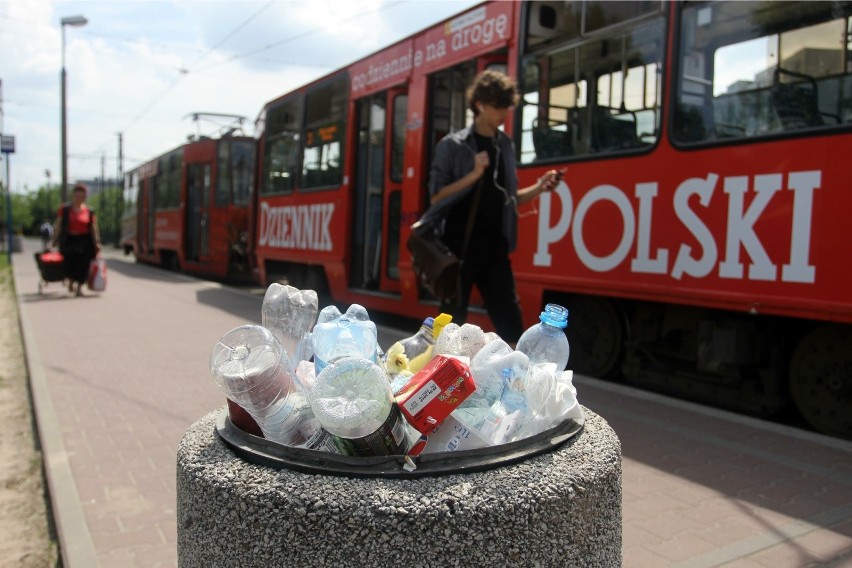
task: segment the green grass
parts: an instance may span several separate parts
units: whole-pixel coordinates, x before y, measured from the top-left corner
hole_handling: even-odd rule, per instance
[[[11,289],[12,276],[11,267],[7,253],[0,253],[0,288],[5,292]]]

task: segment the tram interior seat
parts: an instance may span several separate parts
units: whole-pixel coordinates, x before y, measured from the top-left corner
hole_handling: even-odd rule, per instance
[[[812,76],[777,67],[773,73],[773,82],[771,92],[772,102],[779,119],[784,130],[793,130],[801,128],[820,126],[825,124],[824,117],[832,117],[838,123],[840,117],[819,110],[819,95],[818,84]],[[783,81],[785,76],[794,81]]]
[[[540,125],[539,119],[534,119],[532,129],[532,137],[537,160],[542,160],[557,157],[569,156],[574,154],[571,136],[571,131],[570,126],[566,123],[556,123],[563,128],[557,128],[550,125],[549,120],[547,125]]]
[[[636,148],[642,145],[637,134],[637,124],[635,116],[632,112],[620,110],[602,106],[595,106],[592,121],[592,147],[596,152],[612,150]]]

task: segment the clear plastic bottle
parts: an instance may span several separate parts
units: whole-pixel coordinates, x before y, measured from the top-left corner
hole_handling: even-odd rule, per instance
[[[394,399],[387,376],[382,368],[371,361],[358,357],[343,357],[329,363],[317,377],[309,397],[314,415],[325,430],[336,438],[334,442],[340,452],[347,455],[368,456],[404,454],[407,449],[408,439],[406,423]]]
[[[312,290],[300,290],[291,286],[274,283],[267,288],[262,305],[262,326],[268,329],[279,342],[288,354],[290,362],[294,368],[303,360],[307,360],[311,357],[309,336],[317,317],[318,311],[318,298],[316,292]]]
[[[357,304],[352,304],[343,315],[334,305],[325,307],[320,312],[311,336],[311,344],[313,349],[316,372],[318,376],[328,363],[342,357],[361,357],[376,363],[378,354],[377,333],[376,325],[369,319],[368,311],[362,306]]]
[[[408,370],[412,373],[417,373],[431,358],[435,340],[433,334],[433,330],[434,318],[428,316],[423,322],[418,332],[412,336],[399,341],[404,353],[408,360]]]
[[[224,335],[213,347],[210,357],[210,369],[212,377],[222,392],[249,413],[255,419],[266,439],[292,446],[302,445],[316,433],[320,426],[314,417],[310,405],[290,369],[290,362],[286,352],[267,328],[255,325],[245,325],[233,329]]]
[[[560,373],[566,368],[569,357],[569,343],[564,331],[567,326],[568,309],[556,304],[547,304],[540,316],[540,323],[533,325],[524,332],[517,343],[516,350],[526,354],[533,365],[545,363],[551,363],[556,365],[556,372]]]

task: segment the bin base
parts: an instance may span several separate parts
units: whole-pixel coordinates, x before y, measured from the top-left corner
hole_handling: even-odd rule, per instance
[[[415,479],[347,478],[273,469],[248,463],[235,456],[215,432],[216,410],[191,426],[182,440],[177,455],[177,522],[179,567],[186,568],[220,566],[268,567],[273,566],[419,567],[568,566],[620,566],[622,541],[621,449],[616,434],[601,417],[584,408],[585,429],[556,450],[518,463],[485,471]]]

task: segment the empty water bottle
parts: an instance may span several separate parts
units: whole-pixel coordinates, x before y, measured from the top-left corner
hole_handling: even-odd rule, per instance
[[[311,336],[311,344],[313,349],[316,372],[318,376],[328,363],[342,357],[360,357],[376,363],[378,350],[376,325],[369,319],[368,311],[362,306],[357,304],[352,304],[343,315],[334,305],[325,307],[320,312]]]
[[[282,444],[298,446],[303,444],[319,430],[319,424],[314,418],[308,401],[299,388],[286,353],[278,341],[265,327],[254,325],[244,325],[229,331],[213,347],[210,357],[210,372],[217,385],[227,397],[238,404],[254,418],[266,438]]]
[[[564,330],[567,326],[568,310],[556,304],[547,304],[540,316],[540,323],[533,325],[524,332],[518,341],[516,349],[528,356],[531,364],[536,365],[544,363],[551,363],[556,365],[556,372],[561,373],[566,367],[569,357],[569,344]]]
[[[334,437],[334,442],[340,452],[347,455],[369,456],[403,454],[407,448],[408,438],[406,422],[393,398],[389,381],[383,369],[371,361],[358,357],[343,357],[329,363],[317,377],[310,395],[310,402],[315,416],[324,429]]]
[[[268,288],[265,294],[262,306],[262,325],[267,328],[280,343],[287,353],[294,370],[301,360],[307,360],[311,358],[309,337],[318,314],[318,300],[316,292],[312,290],[300,290],[288,285],[273,283]]]
[[[434,319],[431,317],[426,317],[417,333],[398,342],[402,348],[408,362],[408,370],[412,373],[417,373],[431,359],[435,340],[433,336],[433,329]],[[388,351],[389,354],[396,345],[395,343]]]

